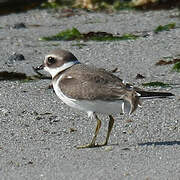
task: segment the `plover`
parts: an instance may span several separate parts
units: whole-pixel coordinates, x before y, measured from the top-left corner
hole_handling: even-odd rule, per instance
[[[140,89],[124,83],[120,78],[109,72],[101,68],[91,67],[81,63],[78,60],[71,52],[61,49],[57,49],[46,55],[44,61],[42,65],[36,68],[36,70],[41,70],[43,69],[50,73],[52,77],[52,82],[54,90],[58,97],[65,103],[71,107],[79,110],[87,112],[88,117],[96,119],[97,123],[94,136],[89,144],[76,147],[78,148],[86,148],[97,147],[107,145],[109,138],[114,122],[113,114],[123,112],[127,112],[131,114],[135,111],[137,107],[141,105],[140,100],[142,98],[163,98],[167,97],[174,96],[172,93],[166,92],[152,92],[144,91]],[[96,138],[99,132],[101,125],[101,121],[97,115],[98,113],[107,114],[109,117],[109,122],[107,134],[106,138],[104,143],[100,144],[96,143]]]

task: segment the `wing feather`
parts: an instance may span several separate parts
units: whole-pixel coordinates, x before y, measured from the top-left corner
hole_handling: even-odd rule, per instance
[[[85,100],[96,100],[113,101],[122,99],[123,100],[129,102],[131,106],[131,110],[130,113],[132,113],[137,107],[139,103],[139,98],[134,90],[130,90],[123,84],[121,79],[114,75],[109,72],[105,71],[104,69],[90,68],[84,65],[83,67],[81,63],[80,65],[73,66],[71,70],[65,72],[62,76],[61,80],[59,83],[59,85],[63,93],[67,96],[74,99]]]

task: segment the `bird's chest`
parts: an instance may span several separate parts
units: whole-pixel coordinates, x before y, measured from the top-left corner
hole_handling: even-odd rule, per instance
[[[62,91],[60,86],[60,82],[61,78],[60,76],[59,80],[58,80],[54,82],[53,83],[53,87],[56,94],[61,100],[70,106],[72,106],[73,105],[75,100],[66,96]]]

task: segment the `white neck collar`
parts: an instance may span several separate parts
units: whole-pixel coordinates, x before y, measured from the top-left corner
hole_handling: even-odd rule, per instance
[[[52,78],[54,78],[58,73],[63,71],[67,69],[68,68],[69,68],[74,65],[76,64],[80,64],[81,63],[77,60],[78,61],[72,61],[65,63],[61,66],[56,68],[51,68],[45,67],[44,69],[51,74]]]

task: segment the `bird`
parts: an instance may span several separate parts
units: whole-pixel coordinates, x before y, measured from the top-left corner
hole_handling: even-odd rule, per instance
[[[167,92],[153,92],[145,91],[139,88],[134,87],[130,84],[126,83],[121,79],[117,76],[110,72],[102,68],[98,68],[94,66],[89,66],[80,62],[70,51],[58,48],[52,51],[45,56],[43,63],[39,66],[35,68],[37,71],[42,70],[49,72],[52,77],[53,88],[56,94],[63,102],[69,106],[78,110],[86,112],[89,118],[94,119],[97,121],[95,132],[93,137],[90,143],[88,144],[77,146],[77,148],[91,148],[104,146],[108,144],[109,137],[111,133],[113,127],[114,121],[113,115],[121,112],[131,114],[136,110],[138,106],[141,106],[141,99],[158,98],[162,98],[173,97],[174,94]],[[105,141],[102,143],[96,143],[96,139],[98,134],[101,127],[101,121],[98,116],[99,113],[108,115],[109,119],[108,129]]]

